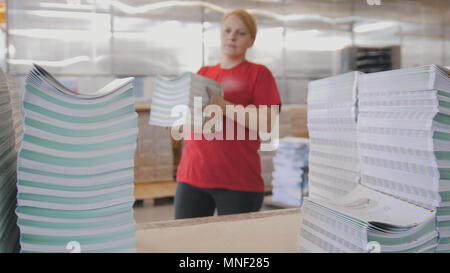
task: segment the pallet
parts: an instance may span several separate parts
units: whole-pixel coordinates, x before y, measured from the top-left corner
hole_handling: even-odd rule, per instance
[[[264,196],[265,194],[265,196],[272,195],[272,192],[273,186],[269,185],[266,185],[265,188]]]
[[[144,105],[135,105],[135,111],[138,112],[149,112],[150,110],[150,105],[146,105],[148,104]]]

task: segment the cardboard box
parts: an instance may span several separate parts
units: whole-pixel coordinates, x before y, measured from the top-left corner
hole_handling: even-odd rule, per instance
[[[135,155],[135,182],[138,183],[160,181],[173,180],[174,170],[174,164],[171,135],[169,130],[165,128],[157,126],[151,126],[148,124],[149,116],[149,111],[138,111],[138,120],[139,132],[137,142],[137,147]]]
[[[302,137],[309,138],[307,124],[307,105],[297,105],[293,104],[291,105],[287,105],[283,106],[280,115],[280,138],[285,136]],[[290,130],[286,128],[287,124],[289,124]]]

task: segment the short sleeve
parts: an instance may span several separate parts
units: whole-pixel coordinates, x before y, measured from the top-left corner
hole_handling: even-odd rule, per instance
[[[203,66],[205,67],[201,67],[198,71],[197,74],[200,75],[205,75],[205,74],[207,71],[208,67],[207,66]]]
[[[264,105],[270,106],[277,105],[281,108],[281,101],[279,92],[274,78],[272,74],[269,69],[262,65],[259,68],[256,78],[253,91],[253,104],[257,107]]]

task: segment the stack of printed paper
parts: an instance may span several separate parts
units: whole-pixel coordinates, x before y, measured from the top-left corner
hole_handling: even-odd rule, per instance
[[[354,252],[361,253],[368,252],[372,253],[381,252],[434,252],[438,241],[438,234],[436,230],[435,213],[430,210],[414,205],[373,190],[359,184],[353,191],[346,195],[333,200],[310,197],[305,200],[302,209],[302,221],[299,236],[299,252]]]
[[[449,71],[435,65],[403,69],[362,75],[359,84],[359,99],[358,142],[361,158],[361,166],[362,184],[429,208],[436,208],[440,240],[438,252],[450,252],[450,86]]]
[[[197,124],[201,125],[204,119],[202,114],[203,110],[201,107],[209,103],[209,96],[206,89],[208,87],[219,96],[223,97],[222,89],[219,83],[197,74],[187,72],[175,79],[169,79],[158,76],[156,80],[155,86],[152,98],[151,109],[149,123],[151,125],[170,127],[174,125],[182,125],[186,123],[187,119],[190,124]]]
[[[20,127],[20,123],[18,124],[14,122],[14,113],[21,110],[16,109],[12,109],[12,105],[17,106],[13,101],[12,90],[9,90],[5,74],[0,69],[0,253],[5,253],[18,252],[19,248],[19,230],[16,223],[17,217],[15,211],[17,204],[17,188],[16,184],[17,180],[16,165],[17,154],[16,145],[16,128]],[[18,94],[14,94],[16,99]]]
[[[357,122],[356,118],[357,88],[357,82],[360,72],[352,72],[310,82],[308,89],[308,125],[310,140],[309,175],[309,181],[310,193],[316,195],[329,198],[334,198],[344,195],[352,190],[359,182],[360,177],[359,172],[360,165],[357,147],[356,130]]]
[[[134,102],[132,83],[133,78],[118,79],[113,81],[97,92],[85,93],[75,93],[63,86],[41,67],[35,65],[32,71],[28,74],[23,101],[24,115],[24,136],[18,159],[18,207],[16,211],[21,234],[20,241],[22,252],[67,252],[71,251],[92,252],[136,252],[135,235],[136,229],[133,215],[134,191],[134,156],[138,131]]]
[[[272,193],[272,201],[300,207],[302,203],[304,195],[304,189],[307,189],[308,177],[308,169],[309,139],[301,138],[287,137],[280,140],[276,155],[273,159],[274,167],[272,185],[273,186]]]

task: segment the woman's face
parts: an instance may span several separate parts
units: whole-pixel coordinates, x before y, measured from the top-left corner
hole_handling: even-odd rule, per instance
[[[246,26],[242,21],[237,15],[231,15],[223,21],[222,25],[221,34],[221,41],[222,53],[231,57],[238,57],[245,56],[246,51],[253,43],[250,33]]]

